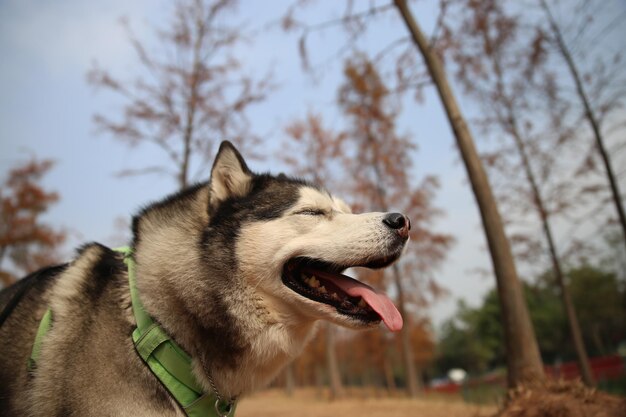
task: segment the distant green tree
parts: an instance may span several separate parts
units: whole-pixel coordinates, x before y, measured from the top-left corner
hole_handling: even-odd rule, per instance
[[[568,271],[566,277],[574,306],[579,314],[580,324],[584,340],[589,349],[590,356],[598,356],[614,353],[620,341],[626,338],[626,289],[615,273],[606,271],[600,268],[588,265],[584,265]],[[558,331],[562,326],[559,322],[559,316],[564,313],[549,300],[542,299],[537,306],[530,306],[540,342],[540,346],[544,357],[548,356],[555,359],[559,356],[563,359],[570,359],[569,345],[566,338],[559,340]],[[539,278],[536,284],[531,287],[531,291],[540,291],[544,297],[557,297],[556,291],[551,274],[546,273]],[[547,332],[542,335],[536,326],[543,326]]]
[[[466,306],[465,302],[459,301],[460,318],[453,318],[445,322],[442,327],[441,339],[437,347],[437,368],[440,373],[444,373],[453,368],[461,368],[471,373],[482,373],[488,370],[494,357],[494,352],[491,341],[485,339],[482,335],[478,336],[478,331],[471,319],[478,317],[475,313],[479,310],[473,310]],[[499,343],[498,339],[494,342]]]
[[[502,341],[500,320],[501,316],[495,289],[485,295],[481,306],[473,308],[460,301],[454,317],[443,324],[437,348],[436,369],[441,374],[454,367],[460,367],[472,373],[480,373],[490,369],[505,365],[504,347]],[[626,290],[625,283],[619,280],[614,273],[604,271],[596,267],[586,265],[569,270],[566,275],[567,284],[572,296],[573,304],[579,313],[582,335],[589,348],[590,357],[615,353],[620,341],[626,340]],[[550,365],[556,361],[572,361],[576,356],[573,346],[569,341],[567,322],[560,299],[559,290],[555,284],[551,270],[541,275],[532,284],[524,283],[524,295],[538,340],[543,362]]]
[[[532,322],[536,332],[542,358],[545,364],[551,364],[559,360],[569,360],[577,357],[569,336],[567,320],[560,297],[560,291],[551,275],[544,274],[545,278],[539,278],[535,284],[526,284],[524,288],[525,298],[529,307]]]
[[[570,288],[575,306],[579,312],[580,323],[583,330],[583,335],[592,355],[602,355],[614,352],[620,341],[626,338],[626,308],[624,304],[625,294],[623,283],[620,283],[614,273],[607,272],[588,266],[583,266],[569,272]]]

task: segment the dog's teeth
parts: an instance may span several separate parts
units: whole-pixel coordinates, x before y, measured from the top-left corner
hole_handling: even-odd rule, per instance
[[[358,304],[358,307],[363,308],[365,308],[367,305],[367,303],[361,298]]]
[[[331,294],[331,298],[337,300],[339,299],[339,297],[336,292],[334,292]]]
[[[327,293],[327,291],[325,287],[323,286],[321,286],[318,290],[320,293],[325,294]]]
[[[315,276],[312,276],[309,282],[309,285],[313,288],[318,288],[320,287],[320,283],[316,278]]]
[[[302,275],[302,280],[309,286],[311,286],[311,277],[305,276],[307,275]]]

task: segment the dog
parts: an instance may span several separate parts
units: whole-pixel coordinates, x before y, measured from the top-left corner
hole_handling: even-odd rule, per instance
[[[214,415],[232,415],[233,400],[267,385],[285,365],[295,358],[314,335],[320,319],[353,329],[370,329],[383,322],[392,332],[402,329],[402,318],[389,297],[341,273],[351,267],[384,268],[399,259],[409,238],[410,220],[400,213],[375,213],[353,214],[347,205],[318,185],[284,175],[254,174],[232,143],[222,142],[213,164],[209,181],[191,187],[148,206],[133,218],[131,248],[123,252],[95,243],[84,245],[70,263],[41,270],[0,292],[0,414],[4,416],[195,416],[179,398],[175,398],[141,354],[134,333],[140,326],[129,282],[131,271],[136,283],[137,302],[179,355],[188,359],[192,382],[215,402]],[[46,312],[53,314],[47,331],[40,334]],[[36,363],[26,366],[37,350]]]

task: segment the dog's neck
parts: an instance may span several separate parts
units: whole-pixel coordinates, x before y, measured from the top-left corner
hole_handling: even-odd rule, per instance
[[[265,386],[290,362],[299,354],[315,333],[317,328],[315,321],[275,317],[260,300],[251,297],[245,302],[223,303],[216,300],[206,302],[212,304],[210,313],[203,317],[197,316],[197,311],[190,311],[185,307],[186,303],[166,290],[156,292],[156,297],[144,289],[142,300],[153,318],[159,322],[173,340],[192,356],[194,376],[207,391],[215,389],[221,397],[227,399],[247,394]],[[231,313],[233,309],[237,310],[235,314]]]
[[[251,393],[269,384],[281,370],[297,356],[315,333],[317,325],[312,321],[305,325],[294,326],[275,323],[268,323],[267,328],[260,330],[255,336],[251,337],[249,346],[242,352],[240,362],[234,367],[223,367],[212,365],[212,370],[203,370],[207,372],[211,372],[219,391],[225,395],[232,396]]]
[[[179,216],[163,218],[158,211],[145,213],[137,222],[134,247],[138,290],[145,309],[192,358],[195,376],[207,391],[212,389],[209,381],[211,377],[220,395],[227,398],[249,393],[269,383],[282,368],[299,354],[315,332],[315,320],[287,317],[277,317],[266,303],[266,297],[262,297],[250,285],[236,281],[236,260],[218,254],[206,254],[204,248],[199,252],[198,247],[204,239],[203,232],[207,227],[208,219],[205,208],[208,200],[205,188],[199,188],[180,210]],[[229,242],[211,241],[213,246],[224,247]]]

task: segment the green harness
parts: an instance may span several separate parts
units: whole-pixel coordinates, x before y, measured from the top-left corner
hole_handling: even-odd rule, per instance
[[[129,284],[133,311],[137,326],[132,335],[136,351],[154,374],[180,405],[188,417],[230,417],[234,415],[235,406],[234,402],[226,402],[219,398],[214,392],[205,392],[192,374],[191,359],[187,353],[183,351],[147,313],[144,309],[138,294],[135,281],[135,264],[130,247],[115,249],[124,254],[124,261],[128,268]],[[52,311],[48,309],[42,319],[36,336],[31,355],[28,362],[28,367],[31,371],[35,369],[41,350],[43,338],[52,326]]]

